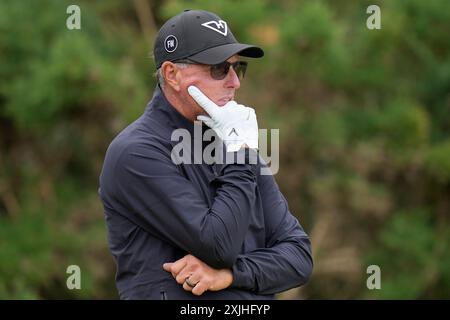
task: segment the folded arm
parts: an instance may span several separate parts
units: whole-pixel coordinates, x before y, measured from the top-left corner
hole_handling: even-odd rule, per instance
[[[142,143],[130,147],[124,151],[116,166],[117,201],[121,202],[127,207],[132,209],[132,215],[131,219],[145,230],[192,254],[211,266],[217,268],[232,267],[239,253],[249,225],[249,217],[248,213],[254,205],[256,184],[255,165],[245,164],[229,164],[221,166],[219,176],[216,180],[218,186],[216,196],[211,206],[207,204],[198,190],[182,173],[179,167],[172,162],[170,156],[152,146],[147,146]]]

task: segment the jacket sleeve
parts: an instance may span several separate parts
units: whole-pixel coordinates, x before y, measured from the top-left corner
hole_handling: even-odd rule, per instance
[[[296,218],[290,213],[286,200],[281,193],[272,175],[258,176],[261,196],[263,203],[266,233],[266,247],[239,255],[232,269],[234,279],[232,287],[240,288],[253,291],[262,294],[273,294],[305,284],[308,280],[312,272],[313,265],[310,240]]]
[[[242,246],[249,223],[249,212],[254,204],[256,184],[256,165],[246,164],[229,164],[220,166],[219,176],[216,180],[218,187],[214,201],[211,205],[207,204],[200,192],[182,173],[180,168],[172,162],[169,154],[154,148],[139,144],[127,148],[120,157],[114,172],[117,175],[115,179],[116,201],[120,201],[130,212],[131,219],[145,230],[199,258],[210,266],[217,268],[230,268],[234,264]]]

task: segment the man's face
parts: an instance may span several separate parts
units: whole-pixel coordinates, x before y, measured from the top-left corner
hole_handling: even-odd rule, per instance
[[[179,78],[180,91],[179,92],[181,100],[192,106],[195,116],[203,114],[208,114],[192,99],[187,90],[189,86],[194,85],[200,89],[203,93],[219,106],[222,106],[231,100],[234,100],[236,91],[240,86],[240,81],[232,66],[223,80],[216,80],[211,77],[210,71],[210,67],[206,65],[189,64],[188,67],[180,69]],[[238,55],[235,55],[226,60],[231,63],[238,61]]]

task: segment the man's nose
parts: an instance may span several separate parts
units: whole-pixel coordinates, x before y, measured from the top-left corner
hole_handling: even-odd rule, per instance
[[[239,89],[240,87],[240,80],[237,74],[231,65],[230,68],[226,78],[226,87],[228,88]]]

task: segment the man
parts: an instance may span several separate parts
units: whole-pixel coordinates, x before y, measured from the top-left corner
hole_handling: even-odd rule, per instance
[[[258,127],[254,110],[234,102],[235,91],[240,87],[240,77],[245,71],[246,63],[239,60],[240,56],[263,57],[263,51],[257,47],[238,43],[226,23],[216,15],[207,11],[187,10],[165,22],[155,41],[154,53],[159,81],[153,97],[142,116],[119,134],[109,146],[100,178],[99,193],[103,202],[108,230],[109,246],[117,265],[116,282],[121,299],[274,299],[274,294],[303,284],[308,280],[312,270],[312,261],[309,238],[292,214],[272,175],[261,175],[262,161],[253,161],[258,145]],[[203,131],[210,127],[225,147],[226,155],[243,156],[244,161],[228,163],[174,163],[173,150],[178,141],[171,141],[172,133],[178,129],[184,129],[194,136],[195,120],[203,120]]]

